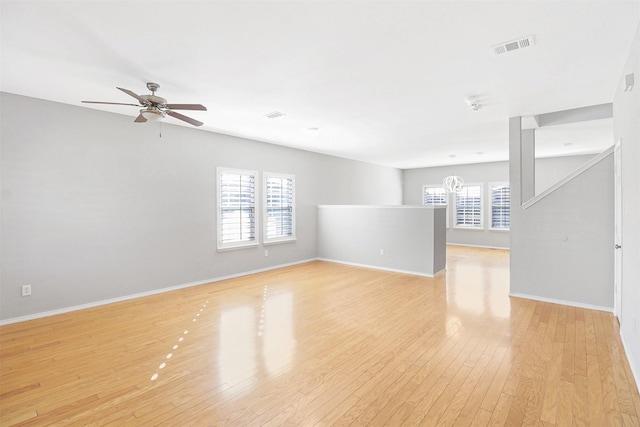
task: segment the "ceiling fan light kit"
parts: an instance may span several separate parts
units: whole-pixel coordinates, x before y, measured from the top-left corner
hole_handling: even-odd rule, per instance
[[[140,104],[131,104],[110,102],[92,101],[81,101],[84,103],[106,104],[113,105],[122,105],[142,107],[139,114],[134,121],[136,123],[143,123],[149,121],[156,121],[168,115],[175,118],[183,121],[195,126],[202,126],[204,123],[189,117],[172,110],[188,110],[207,111],[206,107],[200,104],[169,104],[166,99],[156,95],[155,93],[160,87],[158,83],[148,82],[146,86],[151,91],[151,95],[139,95],[130,90],[118,87],[116,88],[138,100]]]
[[[148,109],[144,109],[140,110],[140,114],[145,120],[146,121],[155,121],[165,117],[165,113],[164,115],[159,109],[150,108],[146,108]]]

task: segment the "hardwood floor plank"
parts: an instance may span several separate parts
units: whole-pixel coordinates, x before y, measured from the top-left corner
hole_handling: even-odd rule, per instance
[[[475,427],[483,427],[488,426],[491,420],[492,413],[479,407],[471,422],[470,426]],[[464,425],[466,424],[460,423],[458,425]]]
[[[587,360],[585,328],[583,309],[576,309],[575,336],[574,361],[574,373],[583,376],[587,376]]]
[[[542,321],[542,316],[541,321],[538,326],[536,339],[533,350],[530,354],[530,358],[526,368],[522,374],[532,379],[532,385],[527,395],[523,421],[525,425],[537,424],[540,418],[542,409],[544,390],[544,386],[548,368],[548,357],[545,353],[544,344],[553,332],[549,331],[548,323]]]
[[[554,341],[559,342],[564,342],[566,333],[566,328],[567,312],[568,306],[560,306],[559,309],[558,320],[556,326],[556,330],[554,336]]]
[[[524,367],[526,367],[526,361],[534,344],[535,332],[527,330],[527,327],[533,315],[535,304],[528,304],[527,311],[522,319],[516,332],[517,336],[511,346],[514,355],[511,368],[501,391],[515,397],[517,390]]]
[[[550,315],[548,319],[545,338],[544,337],[543,355],[545,363],[549,363],[552,361],[554,344],[555,342],[555,336],[557,325],[558,319],[559,305],[553,304],[551,306]]]
[[[525,415],[528,396],[531,394],[534,383],[533,379],[526,376],[522,376],[515,394],[514,398],[511,402],[506,419],[506,425],[523,425]]]
[[[561,380],[573,383],[573,378],[576,373],[575,368],[575,309],[574,307],[567,307],[567,315],[565,323],[565,337],[562,363]]]
[[[591,425],[605,425],[605,412],[603,395],[602,390],[598,359],[597,355],[587,355],[588,383],[588,393],[589,399],[588,403],[589,415],[589,421]]]
[[[491,420],[490,418],[489,425],[492,426],[504,426],[508,425],[507,420],[512,402],[515,397],[509,394],[503,393],[498,400],[494,410],[493,409]]]
[[[574,375],[574,397],[572,407],[574,425],[579,426],[589,426],[589,409],[588,386],[588,381],[586,377],[579,375]]]
[[[594,324],[593,313],[589,310],[585,310],[585,317],[584,315],[585,323],[585,335],[586,353],[592,355],[597,354],[597,345],[595,335],[595,329]]]
[[[559,403],[561,376],[561,364],[564,347],[564,343],[558,342],[554,342],[553,349],[545,385],[542,409],[540,419],[546,423],[555,424],[557,417],[557,412]]]
[[[573,425],[573,411],[574,389],[574,384],[565,381],[561,381],[559,389],[556,423],[557,426],[569,426]]]
[[[602,389],[604,412],[605,420],[607,425],[621,425],[622,423],[621,414],[616,392],[611,361],[608,352],[598,352],[597,354],[600,377],[600,382]]]

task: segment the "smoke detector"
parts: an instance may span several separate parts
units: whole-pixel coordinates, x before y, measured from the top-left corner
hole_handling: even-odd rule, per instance
[[[480,110],[482,106],[476,98],[472,97],[468,97],[464,99],[468,106],[471,111],[476,111]]]
[[[492,52],[496,55],[504,54],[508,52],[534,46],[534,37],[531,35],[525,37],[496,45],[491,47]]]

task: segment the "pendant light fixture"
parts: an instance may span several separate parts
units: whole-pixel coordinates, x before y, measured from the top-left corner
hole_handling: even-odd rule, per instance
[[[459,176],[452,175],[447,177],[443,181],[443,188],[449,193],[454,193],[462,189],[464,184],[463,178]]]

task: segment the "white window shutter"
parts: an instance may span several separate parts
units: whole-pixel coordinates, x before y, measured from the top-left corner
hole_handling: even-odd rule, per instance
[[[508,183],[501,183],[497,184],[491,184],[490,188],[491,210],[491,229],[497,229],[508,230],[510,227],[510,187]]]
[[[264,243],[286,241],[295,239],[295,176],[289,175],[266,173],[264,175]]]
[[[483,204],[482,195],[482,185],[464,185],[462,189],[458,190],[455,195],[455,226],[462,228],[483,228],[483,221],[482,208]]]
[[[218,248],[221,249],[246,246],[257,243],[256,238],[256,186],[257,172],[226,169],[219,169],[218,176]]]

